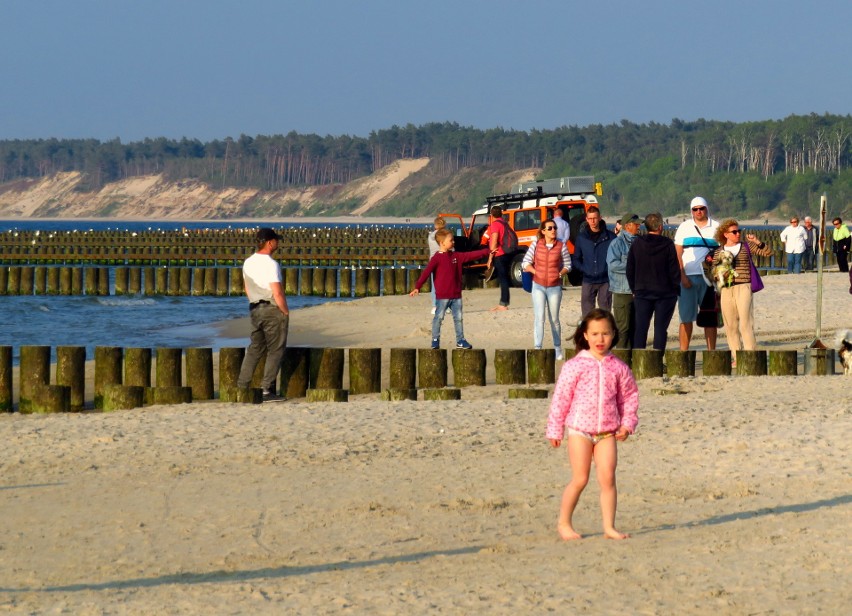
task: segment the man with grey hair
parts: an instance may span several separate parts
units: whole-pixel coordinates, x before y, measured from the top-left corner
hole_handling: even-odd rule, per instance
[[[648,232],[645,236],[637,235],[631,244],[628,254],[626,270],[627,281],[634,297],[633,301],[635,316],[633,349],[645,349],[647,344],[647,338],[652,316],[654,320],[653,349],[665,351],[668,328],[674,313],[681,287],[681,274],[680,263],[674,242],[669,238],[662,235],[663,227],[662,216],[658,213],[651,213],[645,217],[645,226]]]

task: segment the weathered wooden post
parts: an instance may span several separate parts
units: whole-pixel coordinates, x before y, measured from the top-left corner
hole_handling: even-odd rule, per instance
[[[555,353],[554,349],[527,349],[528,384],[550,384],[555,383]]]
[[[497,384],[505,385],[522,384],[526,384],[526,355],[524,349],[497,349],[495,352],[494,364],[495,368],[495,380]]]
[[[795,350],[770,350],[768,353],[768,361],[767,374],[770,376],[796,376],[798,373],[798,352]]]
[[[85,403],[85,373],[86,349],[82,346],[57,346],[56,385],[69,386],[69,410],[76,412],[83,411]]]
[[[349,392],[353,394],[376,393],[381,391],[381,348],[349,348]]]
[[[212,348],[186,348],[186,385],[191,388],[193,400],[210,400],[214,398],[213,362],[213,357]]]
[[[447,353],[445,349],[422,348],[417,350],[418,360],[418,371],[419,385],[421,389],[432,388],[443,388],[447,386],[447,376],[448,372]]]
[[[620,359],[631,368],[633,367],[632,349],[613,348],[610,351],[612,354]]]
[[[454,384],[457,387],[476,386],[483,386],[487,383],[485,382],[486,362],[486,355],[484,349],[452,349],[452,361],[454,376]]]
[[[129,269],[125,266],[114,267],[115,279],[114,283],[115,285],[115,295],[125,295],[128,293],[129,279]]]
[[[47,274],[45,266],[36,266],[34,269],[34,291],[36,295],[42,295],[46,294],[47,288]]]
[[[119,410],[128,410],[144,406],[145,388],[140,386],[110,384],[104,388],[102,410],[105,412],[111,412]]]
[[[76,296],[78,295],[82,295],[84,291],[84,268],[80,267],[72,267],[71,282],[71,294]]]
[[[804,375],[833,375],[835,371],[835,349],[806,348],[804,355]]]
[[[20,295],[31,296],[34,292],[34,267],[21,267],[20,288],[19,293]]]
[[[244,279],[241,268],[234,268],[230,270],[231,272],[231,279],[230,296],[242,296],[244,293]]]
[[[355,297],[365,297],[368,293],[367,289],[368,285],[368,270],[361,268],[355,270]]]
[[[230,402],[252,402],[255,400],[237,400],[238,379],[243,359],[245,355],[245,348],[241,347],[224,347],[219,349],[219,397],[221,401]]]
[[[50,295],[56,295],[60,294],[60,267],[51,267],[47,269],[47,293]]]
[[[549,393],[547,389],[533,388],[510,388],[507,393],[508,399],[544,399],[548,398]]]
[[[374,268],[367,270],[367,296],[377,296],[381,295],[380,280],[381,282],[381,269]]]
[[[281,389],[282,395],[288,398],[298,398],[305,397],[309,386],[309,366],[310,364],[309,349],[302,347],[289,347],[285,349],[280,375]]]
[[[0,296],[8,294],[8,282],[9,268],[0,264]]]
[[[40,386],[48,386],[50,378],[50,346],[43,346],[26,345],[20,347],[19,379],[19,412],[24,413],[36,412],[33,407],[36,402]]]
[[[663,351],[654,349],[633,349],[632,354],[633,363],[632,368],[634,375],[637,379],[654,378],[663,376]]]
[[[704,350],[702,353],[702,374],[705,376],[731,376],[731,353],[727,350]]]
[[[688,377],[695,376],[695,370],[696,352],[693,350],[682,351],[678,350],[665,350],[665,357],[666,367],[668,376]]]
[[[226,267],[220,267],[215,269],[216,274],[215,293],[216,296],[227,296],[230,285],[230,269]]]
[[[310,296],[313,288],[313,268],[300,268],[300,289],[299,294],[303,296]]]
[[[417,372],[416,350],[411,348],[391,348],[390,353],[389,384],[389,389],[384,392],[382,400],[403,400],[407,399],[416,400],[417,396],[416,382]]]
[[[20,295],[21,271],[21,266],[11,266],[8,270],[7,286],[6,287],[8,295]]]
[[[59,294],[65,296],[72,294],[72,274],[73,268],[64,266],[58,269],[60,270],[59,277]]]
[[[84,268],[84,280],[85,294],[91,296],[97,295],[98,289],[98,277],[99,269],[93,266],[88,266]]]
[[[312,389],[342,389],[343,378],[344,350],[340,348],[311,348],[309,352],[310,384]]]
[[[152,267],[142,267],[143,274],[144,294],[147,295],[156,295],[156,282],[155,269]]]
[[[204,268],[196,267],[191,269],[192,275],[191,289],[190,294],[193,296],[200,296],[204,294],[204,281],[205,277],[204,272]]]
[[[128,290],[129,294],[136,295],[140,294],[142,290],[142,271],[140,267],[129,268],[128,285]]]
[[[408,270],[404,268],[398,268],[393,270],[394,284],[394,293],[398,295],[404,295],[408,293],[407,286],[407,282]]]
[[[106,386],[114,384],[122,385],[122,370],[123,348],[119,347],[95,346],[95,353],[94,398],[94,408],[97,410],[103,410],[103,397]]]
[[[97,293],[101,296],[109,296],[109,267],[99,267],[98,270],[98,289]]]
[[[742,376],[762,376],[767,375],[767,353],[763,350],[741,350],[736,352],[736,374]]]
[[[334,269],[327,269],[326,272],[324,292],[323,291],[324,296],[330,298],[337,297],[338,293],[338,270]]]
[[[182,349],[166,348],[156,348],[156,387],[177,387],[182,386]]]
[[[327,270],[323,268],[316,268],[313,270],[311,294],[315,296],[324,296],[325,292],[325,283]]]
[[[339,297],[352,297],[352,270],[348,268],[341,268],[339,271]]]
[[[427,388],[423,390],[423,396],[425,401],[442,401],[461,400],[461,390],[458,388]]]
[[[214,296],[217,294],[216,269],[211,267],[202,268],[203,276],[202,294],[206,296]]]
[[[0,348],[0,412],[13,412],[13,386],[12,377],[13,371],[12,367],[13,361],[13,350],[11,346],[3,345]]]
[[[156,269],[155,276],[155,286],[156,294],[163,295],[167,295],[169,291],[169,271],[167,267],[160,267]]]
[[[152,386],[151,385],[152,350],[148,348],[133,347],[125,349],[124,370],[124,384],[130,386],[137,386],[145,388]]]

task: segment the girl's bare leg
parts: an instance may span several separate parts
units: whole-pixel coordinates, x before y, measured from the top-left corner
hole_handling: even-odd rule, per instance
[[[600,499],[603,523],[604,536],[611,539],[625,539],[630,536],[615,529],[615,520],[617,504],[617,493],[615,473],[617,464],[617,449],[615,437],[609,437],[599,442],[594,446],[593,450],[598,482],[600,486]]]
[[[574,530],[572,523],[572,516],[581,494],[588,482],[591,464],[593,449],[592,443],[582,436],[568,435],[568,452],[572,473],[571,480],[564,490],[561,503],[558,522],[558,530],[560,537],[564,540],[580,539],[581,535]]]

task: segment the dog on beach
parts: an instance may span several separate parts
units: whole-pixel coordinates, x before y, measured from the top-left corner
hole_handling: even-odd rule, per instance
[[[722,288],[732,285],[734,280],[738,275],[734,267],[734,254],[724,250],[719,253],[719,262],[712,267],[714,285],[718,294],[722,292]]]
[[[847,330],[843,332],[838,333],[838,352],[844,375],[852,375],[852,330]]]

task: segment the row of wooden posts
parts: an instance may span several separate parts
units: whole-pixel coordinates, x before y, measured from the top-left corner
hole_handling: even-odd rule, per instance
[[[446,349],[390,348],[387,390],[382,388],[382,348],[348,348],[349,390],[343,389],[345,350],[341,348],[314,348],[294,347],[286,349],[281,368],[280,390],[287,398],[306,398],[310,401],[347,401],[350,394],[381,393],[385,400],[417,400],[419,386],[425,399],[460,399],[462,387],[486,386],[486,351],[481,349],[452,349],[453,387],[448,387],[448,354]],[[213,400],[215,396],[212,348],[156,348],[98,347],[94,348],[94,410],[111,411],[151,405]],[[19,413],[34,413],[82,411],[86,408],[85,381],[86,347],[56,346],[55,380],[50,384],[51,346],[21,346],[19,369]],[[554,350],[497,349],[494,354],[495,384],[526,386],[510,389],[509,398],[546,398],[550,391],[536,386],[555,384],[557,366]],[[615,350],[615,354],[630,364],[637,379],[667,376],[695,377],[697,351]],[[262,360],[255,371],[251,388],[238,389],[237,380],[245,352],[244,348],[220,348],[218,366],[218,398],[224,402],[261,403],[260,379],[265,365]],[[736,374],[744,376],[789,376],[798,374],[798,354],[797,350],[738,351]],[[13,412],[13,348],[0,345],[0,411]],[[730,350],[702,351],[703,376],[728,376],[732,374]],[[829,375],[834,373],[834,350],[807,350],[805,356],[805,374]]]
[[[0,231],[0,263],[10,265],[35,265],[44,264],[67,265],[137,265],[141,266],[172,265],[195,266],[238,265],[254,251],[253,229],[220,229],[201,232],[171,231],[67,231],[63,232],[27,231]],[[428,261],[429,253],[425,238],[427,227],[404,227],[363,226],[318,228],[288,227],[276,229],[283,237],[276,257],[283,265],[304,266],[353,266],[357,267],[422,266]],[[755,229],[750,231],[771,248],[773,254],[768,257],[754,256],[757,267],[786,268],[786,255],[777,230]],[[832,235],[828,233],[823,265],[837,263],[831,248]],[[674,236],[674,230],[666,230],[665,235]]]
[[[201,296],[244,296],[242,269],[237,267],[127,267],[12,266],[0,267],[0,295],[111,295],[140,295]],[[422,268],[308,268],[284,267],[282,271],[286,294],[291,296],[360,297],[401,294],[408,293],[421,273]],[[423,290],[428,292],[431,288],[428,280]]]

